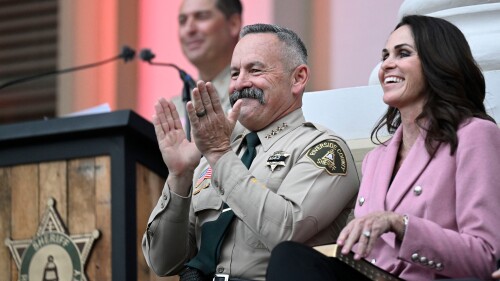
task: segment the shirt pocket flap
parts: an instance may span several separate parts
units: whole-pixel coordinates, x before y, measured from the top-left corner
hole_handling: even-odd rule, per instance
[[[214,189],[208,186],[196,194],[193,194],[192,198],[192,202],[193,208],[195,213],[205,210],[211,209],[218,210],[222,207],[223,203],[222,199]]]

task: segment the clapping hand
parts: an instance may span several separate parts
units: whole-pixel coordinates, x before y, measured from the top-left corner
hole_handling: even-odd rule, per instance
[[[169,174],[167,181],[174,192],[180,195],[187,195],[192,179],[194,171],[200,161],[201,155],[195,144],[188,141],[184,131],[177,111],[173,103],[161,98],[155,105],[155,114],[153,117],[153,122],[157,139],[163,160],[168,168]]]
[[[230,137],[236,123],[240,111],[241,101],[237,102],[233,107],[232,111],[226,116],[222,108],[218,94],[212,84],[208,82],[199,81],[196,88],[192,91],[192,101],[187,103],[187,109],[191,125],[193,139],[197,147],[208,161],[210,165],[214,165],[222,155],[231,150],[230,143]]]

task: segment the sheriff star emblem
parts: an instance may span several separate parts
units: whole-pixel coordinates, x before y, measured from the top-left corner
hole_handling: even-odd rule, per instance
[[[19,271],[19,281],[40,280],[60,280],[87,281],[84,270],[86,262],[94,241],[100,235],[98,229],[89,234],[73,235],[69,236],[55,208],[55,200],[51,198],[48,201],[46,210],[40,222],[36,235],[33,239],[25,240],[16,240],[6,239],[5,243],[9,248]]]
[[[275,151],[268,159],[266,165],[270,167],[272,172],[278,166],[285,166],[285,159],[291,155],[283,151]]]

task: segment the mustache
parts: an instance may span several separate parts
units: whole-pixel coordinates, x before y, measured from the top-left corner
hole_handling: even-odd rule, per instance
[[[260,104],[265,104],[264,95],[263,90],[262,90],[258,88],[252,88],[245,88],[240,91],[235,90],[230,96],[230,103],[233,107],[237,100],[244,98],[256,99],[258,100]]]

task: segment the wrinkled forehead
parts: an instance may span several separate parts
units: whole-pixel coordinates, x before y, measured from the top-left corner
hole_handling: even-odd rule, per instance
[[[281,42],[275,34],[269,33],[252,33],[246,35],[240,39],[235,48],[233,52],[233,61],[240,61],[251,58],[252,59],[258,59],[263,61],[272,60],[279,60],[282,58],[283,42]]]

